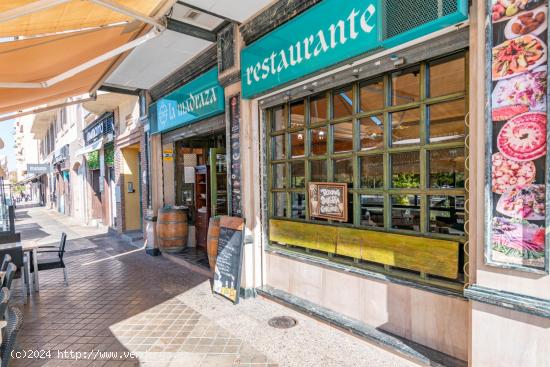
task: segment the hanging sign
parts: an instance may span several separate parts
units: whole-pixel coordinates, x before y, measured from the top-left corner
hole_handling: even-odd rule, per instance
[[[347,222],[348,218],[348,201],[347,184],[343,183],[327,183],[311,182],[309,185],[309,208],[311,217],[321,218],[340,221]]]
[[[48,164],[27,164],[27,174],[31,174],[38,175],[46,174],[50,172],[50,165]]]
[[[548,164],[547,157],[548,142],[547,137],[548,123],[547,108],[548,6],[547,1],[530,1],[519,4],[501,0],[489,2],[491,20],[488,24],[487,47],[491,48],[489,55],[490,72],[487,76],[488,103],[487,116],[487,185],[487,213],[485,259],[487,264],[512,269],[543,273],[548,271],[548,236],[545,230],[548,226],[547,205]]]
[[[220,229],[218,243],[218,248],[213,285],[213,291],[229,299],[238,304],[241,279],[242,261],[244,237],[244,219],[235,217],[220,216]]]
[[[365,0],[359,1],[324,0],[248,46],[241,52],[241,74],[243,98],[249,98],[286,83],[376,49],[390,48],[463,21],[468,18],[468,0],[446,0],[445,5],[435,6],[434,2]]]
[[[114,132],[114,114],[111,112],[107,112],[94,121],[90,125],[83,129],[84,140],[86,145],[90,145],[91,144]]]
[[[224,91],[218,80],[218,69],[214,68],[173,92],[160,99],[150,106],[149,115],[151,118],[151,131],[153,134],[170,130],[182,126],[187,125],[217,114],[223,113],[225,108]]]

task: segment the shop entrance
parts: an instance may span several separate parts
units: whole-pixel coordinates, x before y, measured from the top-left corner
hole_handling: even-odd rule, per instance
[[[190,246],[195,246],[198,251],[206,252],[208,225],[211,217],[227,214],[227,178],[225,148],[226,137],[224,132],[206,135],[181,140],[174,142],[175,154],[175,187],[176,193],[175,198],[176,206],[188,207],[189,224],[195,228],[194,244],[192,235]]]
[[[91,172],[92,191],[92,203],[91,207],[92,211],[92,219],[102,219],[102,207],[101,188],[100,183],[101,177],[99,169],[89,171]]]
[[[140,156],[139,145],[138,144],[122,149],[121,149],[123,161],[123,178],[124,186],[123,190],[124,208],[124,231],[128,231],[141,230],[142,225],[141,216],[141,186],[140,182],[141,178],[140,171]]]

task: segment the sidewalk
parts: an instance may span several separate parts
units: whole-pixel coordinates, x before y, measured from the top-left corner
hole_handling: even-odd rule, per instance
[[[31,208],[18,211],[17,227],[21,230],[23,239],[55,244],[64,230],[68,235],[67,256],[70,286],[64,286],[62,271],[54,270],[40,273],[40,292],[32,294],[29,304],[19,306],[24,310],[25,320],[23,328],[18,337],[19,351],[40,350],[52,353],[41,359],[18,358],[13,360],[12,366],[205,366],[339,366],[415,366],[411,362],[322,323],[262,298],[244,300],[237,306],[211,293],[209,280],[161,257],[151,257],[96,228],[81,226],[71,219],[44,208]],[[283,330],[270,327],[267,322],[272,316],[289,316],[299,321],[294,328]]]

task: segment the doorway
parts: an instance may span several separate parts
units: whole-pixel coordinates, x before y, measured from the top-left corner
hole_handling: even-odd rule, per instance
[[[227,215],[227,198],[226,183],[227,179],[225,153],[226,138],[225,131],[221,132],[175,141],[175,205],[188,208],[189,224],[194,227],[194,243],[189,244],[198,251],[206,252],[207,244],[207,236],[209,221],[212,216]]]
[[[121,149],[123,164],[123,168],[122,172],[123,176],[124,187],[122,187],[124,200],[124,231],[136,231],[142,229],[141,191],[140,162],[140,156],[139,145],[138,144],[125,148]]]
[[[90,171],[91,176],[92,190],[92,203],[91,208],[92,210],[91,214],[93,219],[102,219],[102,214],[103,206],[102,208],[101,187],[100,182],[101,180],[100,169]]]

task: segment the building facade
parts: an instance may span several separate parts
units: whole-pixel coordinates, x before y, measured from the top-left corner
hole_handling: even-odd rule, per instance
[[[548,236],[543,229],[548,217],[540,211],[546,206],[546,109],[546,28],[541,22],[537,34],[516,35],[507,30],[519,19],[500,14],[502,3],[447,1],[439,8],[436,3],[327,1],[276,2],[243,24],[230,30],[232,37],[221,37],[233,52],[207,49],[173,75],[149,90],[150,170],[153,213],[164,206],[188,207],[190,214],[189,246],[202,247],[205,219],[214,216],[217,190],[206,192],[206,204],[197,196],[203,165],[210,176],[225,173],[225,214],[244,217],[246,224],[241,292],[248,296],[258,292],[345,327],[343,320],[359,321],[358,334],[374,329],[414,342],[423,358],[463,360],[475,366],[504,365],[549,366],[544,350],[550,348],[548,329]],[[504,54],[510,43],[523,45],[527,40],[538,50],[523,69],[507,69],[496,55]],[[530,193],[537,192],[537,215],[515,212],[504,203]],[[223,88],[224,106],[203,110],[213,101],[204,95],[198,105],[196,96],[213,88]],[[516,126],[539,143],[528,155],[518,151]],[[520,5],[520,15],[547,11],[546,1]],[[423,13],[422,21],[403,21],[402,14]],[[529,93],[530,87],[539,91],[529,102],[517,94]],[[529,80],[527,90],[515,90],[512,84]],[[217,74],[217,80],[210,82],[208,73]],[[187,119],[189,110],[194,108],[193,119]],[[225,68],[230,54],[234,64]]]

